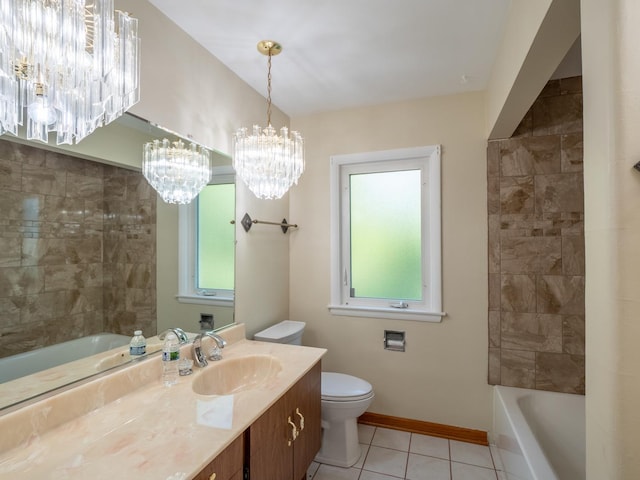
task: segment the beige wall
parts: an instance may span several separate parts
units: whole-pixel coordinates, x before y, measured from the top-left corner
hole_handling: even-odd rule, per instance
[[[582,0],[582,33],[584,112],[585,233],[586,251],[587,427],[587,477],[591,480],[602,479],[623,480],[640,478],[640,439],[640,347],[640,304],[637,297],[640,287],[640,256],[637,249],[640,244],[640,216],[637,203],[640,196],[640,174],[631,168],[640,158],[640,58],[638,54],[640,14],[640,2],[633,0],[606,2],[599,0]]]
[[[195,140],[226,154],[231,154],[233,133],[237,128],[266,122],[266,100],[146,1],[121,0],[116,2],[117,8],[128,11],[139,20],[139,33],[142,40],[141,101],[130,110],[135,114],[185,135],[192,135]],[[253,231],[248,236],[238,223],[237,229],[236,320],[256,323],[256,328],[250,325],[249,330],[254,332],[259,326],[288,315],[288,245],[284,241],[272,244]],[[177,245],[178,241],[177,208],[158,200],[158,230],[157,237],[158,259],[158,329],[180,325],[192,331],[199,319],[199,313],[214,313],[217,319],[228,314],[216,313],[215,307],[180,304],[174,298],[177,293]],[[250,193],[240,185],[237,191],[237,221],[248,211],[253,218],[280,219],[288,213],[288,201],[262,202],[250,198]],[[288,125],[288,118],[275,108],[272,114],[274,126]]]
[[[478,429],[489,430],[491,419],[491,389],[487,384],[487,311],[486,139],[484,132],[484,96],[478,93],[432,98],[417,101],[327,113],[292,120],[292,126],[305,135],[307,165],[299,186],[291,191],[291,220],[300,224],[300,228],[290,235],[290,318],[307,322],[303,343],[328,348],[328,353],[323,360],[323,369],[356,375],[371,382],[377,395],[369,411],[379,413]],[[443,307],[447,315],[440,324],[381,319],[331,316],[326,308],[330,301],[329,266],[329,159],[330,155],[429,145],[442,144],[443,264]],[[408,350],[404,353],[385,351],[382,346],[383,329],[406,330]]]

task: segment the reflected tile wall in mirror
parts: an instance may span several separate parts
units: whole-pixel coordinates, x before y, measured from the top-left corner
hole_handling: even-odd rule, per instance
[[[139,173],[7,141],[0,139],[0,357],[11,355],[71,339],[104,331],[131,335],[133,328],[141,328],[149,335],[155,334],[155,263],[156,199]]]

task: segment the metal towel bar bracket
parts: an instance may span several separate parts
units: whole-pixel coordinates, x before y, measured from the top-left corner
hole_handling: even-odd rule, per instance
[[[283,234],[286,234],[289,228],[298,228],[298,224],[291,224],[287,222],[286,218],[283,219],[282,222],[272,222],[259,220],[255,219],[251,219],[250,215],[247,212],[242,219],[241,223],[246,232],[249,232],[253,224],[262,224],[280,226]],[[235,225],[235,220],[232,220],[231,223]]]

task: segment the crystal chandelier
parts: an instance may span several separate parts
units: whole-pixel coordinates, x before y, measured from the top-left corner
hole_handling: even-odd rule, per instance
[[[0,135],[6,133],[18,135],[18,126],[26,125],[28,139],[47,142],[49,132],[57,131],[57,144],[76,144],[97,128],[110,122],[121,115],[139,100],[139,40],[137,34],[138,21],[126,13],[114,11],[113,0],[0,0]]]
[[[258,50],[263,54],[268,56],[268,72],[267,127],[263,129],[255,124],[250,135],[247,128],[240,128],[234,136],[234,147],[233,166],[239,176],[256,196],[263,199],[274,199],[281,198],[298,180],[304,169],[304,144],[302,136],[296,131],[289,132],[288,127],[281,127],[279,136],[277,131],[271,126],[271,62],[272,56],[279,54],[283,47],[275,41],[264,40],[258,43]]]
[[[191,142],[188,149],[181,140],[171,142],[166,138],[161,141],[157,140],[145,144],[142,165],[142,171],[144,176],[165,202],[175,204],[189,204],[210,181],[212,172],[209,150]]]

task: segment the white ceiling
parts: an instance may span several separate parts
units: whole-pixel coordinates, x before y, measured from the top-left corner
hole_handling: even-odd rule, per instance
[[[187,0],[149,0],[159,9],[257,91],[266,96],[267,84],[267,58],[256,50],[257,41],[268,39],[282,43],[283,52],[272,59],[272,100],[279,108],[292,117],[329,110],[480,90],[486,87],[503,31],[510,0],[270,0]]]

